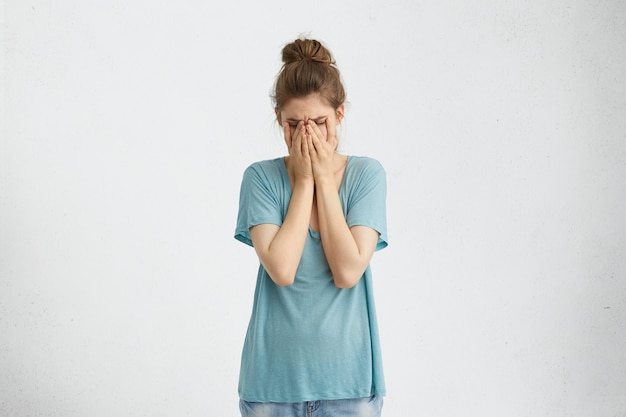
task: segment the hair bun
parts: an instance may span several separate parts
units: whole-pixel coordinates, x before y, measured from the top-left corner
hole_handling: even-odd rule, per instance
[[[275,109],[281,110],[287,101],[296,97],[305,97],[314,93],[319,93],[334,109],[338,109],[345,101],[346,96],[339,72],[331,53],[322,43],[316,40],[300,38],[284,46],[282,50],[282,57],[283,65],[276,79],[272,96]]]
[[[301,61],[311,61],[311,62],[327,64],[331,65],[335,63],[329,50],[322,45],[319,41],[310,39],[298,39],[293,42],[285,46],[282,51],[282,60],[284,64],[288,64]]]

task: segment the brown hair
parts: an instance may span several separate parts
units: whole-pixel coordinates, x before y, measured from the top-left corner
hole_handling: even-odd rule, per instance
[[[313,93],[320,93],[335,110],[345,102],[346,94],[341,80],[339,71],[329,50],[317,40],[307,39],[298,39],[282,48],[282,59],[283,65],[277,77],[272,98],[276,110],[281,110],[285,103],[291,98],[304,97]]]

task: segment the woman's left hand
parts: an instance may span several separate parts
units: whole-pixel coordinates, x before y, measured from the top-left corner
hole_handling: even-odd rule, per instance
[[[325,122],[326,134],[325,138],[322,131],[314,121],[309,120],[306,125],[306,133],[310,139],[306,142],[309,144],[309,153],[311,160],[313,175],[316,180],[324,178],[329,178],[334,180],[334,154],[338,144],[335,133],[335,125],[328,117]]]

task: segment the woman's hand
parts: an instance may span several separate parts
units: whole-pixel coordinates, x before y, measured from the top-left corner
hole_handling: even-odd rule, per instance
[[[308,151],[311,160],[313,175],[316,181],[326,179],[334,181],[334,154],[338,144],[335,133],[335,125],[328,117],[325,122],[326,132],[326,138],[317,124],[313,121],[308,121],[305,126],[305,135],[308,135],[307,141],[308,145]]]
[[[310,154],[305,131],[305,122],[300,121],[298,124],[292,135],[289,123],[285,122],[283,124],[285,139],[288,148],[289,156],[289,161],[288,168],[295,180],[313,180],[313,174]]]

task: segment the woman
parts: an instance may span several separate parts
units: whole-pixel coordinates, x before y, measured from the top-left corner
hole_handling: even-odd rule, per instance
[[[282,125],[288,152],[286,157],[254,163],[244,172],[235,238],[254,247],[260,261],[252,314],[243,349],[239,384],[240,408],[243,417],[258,416],[280,417],[305,416],[379,416],[385,391],[369,263],[374,252],[387,246],[385,201],[386,193],[385,173],[381,165],[372,158],[340,155],[337,151],[336,129],[344,117],[345,92],[331,53],[317,40],[298,39],[282,49],[283,66],[277,78],[273,97],[277,120]]]

